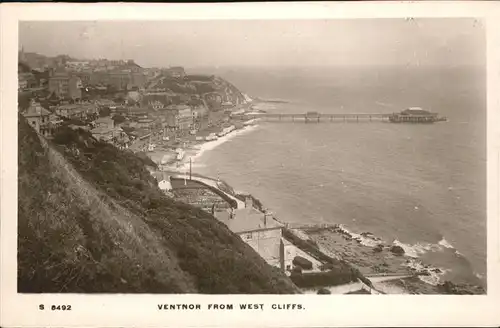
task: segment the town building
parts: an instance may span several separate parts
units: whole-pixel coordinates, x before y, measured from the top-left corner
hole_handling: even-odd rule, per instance
[[[155,172],[151,174],[155,177],[156,181],[157,179],[159,189],[165,192],[171,191],[172,189],[172,185],[170,181],[170,177],[167,172],[161,171],[159,172]]]
[[[181,131],[179,132],[187,131],[191,129],[195,123],[192,110],[189,106],[185,105],[170,105],[165,108],[164,114],[165,118],[165,122],[164,127],[171,131]]]
[[[25,72],[27,73],[19,73],[18,76],[18,84],[19,90],[24,90],[38,87],[39,86],[37,81],[33,73],[29,72]]]
[[[89,103],[77,103],[75,104],[65,104],[54,107],[55,113],[61,117],[67,118],[78,119],[87,119],[89,116],[98,114],[98,108],[95,104]]]
[[[118,106],[117,105],[113,100],[107,99],[98,99],[100,100],[96,100],[95,103],[99,108],[105,108],[114,109]]]
[[[164,108],[165,108],[165,104],[158,100],[153,100],[148,102],[148,106],[152,109],[156,111],[160,110]]]
[[[118,90],[127,90],[129,85],[131,82],[131,77],[130,72],[120,71],[115,71],[117,72],[113,72],[109,73],[109,84]]]
[[[176,78],[184,78],[186,75],[185,71],[183,67],[178,66],[176,67],[171,67],[163,70],[163,73],[168,76]]]
[[[68,61],[65,63],[65,67],[70,70],[79,71],[89,68],[89,62],[87,61]]]
[[[131,79],[130,81],[129,88],[135,88],[142,89],[145,87],[147,80],[147,78],[145,74],[141,72],[132,72],[131,75]]]
[[[53,93],[60,98],[81,99],[82,95],[82,91],[83,85],[81,80],[78,76],[71,75],[66,72],[57,71],[59,72],[52,72],[52,73],[49,79],[49,92]]]
[[[94,85],[101,85],[105,86],[110,84],[110,74],[104,71],[95,71],[90,75],[89,84]]]
[[[115,126],[113,119],[110,117],[102,117],[94,121],[94,128],[90,131],[95,138],[102,141],[111,143],[120,148],[121,149],[128,148],[130,144],[130,140],[128,136],[121,127]]]
[[[35,129],[35,131],[45,137],[51,137],[53,130],[53,126],[50,124],[51,112],[42,107],[40,104],[32,100],[31,104],[26,111],[22,114],[26,119],[31,126]]]
[[[150,129],[153,128],[156,123],[156,121],[150,118],[140,118],[142,119],[138,119],[135,125],[135,127],[140,128]]]
[[[111,129],[115,128],[113,119],[110,117],[101,117],[94,121],[94,123],[96,128],[98,127],[102,128]]]
[[[283,225],[274,219],[273,215],[269,213],[264,213],[254,208],[251,198],[247,198],[245,204],[245,208],[237,209],[229,209],[221,211],[215,211],[214,216],[222,222],[227,225],[230,230],[239,236],[257,252],[269,264],[280,268],[284,271],[291,268],[293,259],[295,256],[295,247],[283,237]]]

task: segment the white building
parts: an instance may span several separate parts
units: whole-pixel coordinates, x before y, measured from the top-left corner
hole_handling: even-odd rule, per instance
[[[157,179],[159,189],[160,189],[165,192],[171,191],[172,190],[172,186],[170,180],[170,176],[166,173],[168,172],[155,172],[151,174],[155,177],[156,181]]]
[[[248,244],[265,260],[271,265],[278,267],[284,270],[291,268],[293,259],[295,256],[295,249],[293,245],[284,238],[282,233],[283,225],[274,219],[273,215],[264,213],[254,208],[250,197],[245,203],[245,208],[219,212],[215,213],[215,217],[227,225],[229,229],[238,235]]]

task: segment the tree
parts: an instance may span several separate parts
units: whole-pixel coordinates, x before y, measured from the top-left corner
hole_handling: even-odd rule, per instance
[[[109,107],[104,107],[99,110],[99,116],[102,117],[107,117],[111,115],[111,111]]]
[[[124,116],[120,115],[114,115],[112,118],[114,122],[115,126],[116,124],[120,124],[122,123],[127,119]]]
[[[22,111],[27,109],[28,108],[29,108],[31,100],[31,95],[28,93],[19,93],[18,96],[18,105],[21,110]]]

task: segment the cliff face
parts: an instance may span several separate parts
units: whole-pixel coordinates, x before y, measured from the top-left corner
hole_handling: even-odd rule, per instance
[[[190,206],[170,200],[163,195],[144,166],[150,164],[148,160],[96,141],[84,131],[61,130],[54,138],[53,145],[42,142],[21,116],[19,120],[18,223],[18,291],[22,293],[45,292],[102,293],[106,292],[143,293],[294,293],[297,289],[285,275],[271,267],[237,236],[230,232],[227,227],[208,214]]]
[[[158,100],[168,104],[190,103],[196,105],[204,105],[213,110],[222,109],[225,105],[230,103],[234,105],[245,103],[245,97],[236,87],[227,81],[217,76],[199,75],[188,75],[182,78],[176,78],[165,75],[161,75],[148,82],[145,89],[156,90],[161,90],[165,92],[165,95],[158,94],[146,95],[144,99],[146,102],[150,100]]]

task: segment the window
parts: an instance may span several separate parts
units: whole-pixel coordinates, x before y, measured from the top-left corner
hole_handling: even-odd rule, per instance
[[[251,233],[247,233],[245,236],[246,241],[247,240],[251,240],[252,238],[252,234]]]

